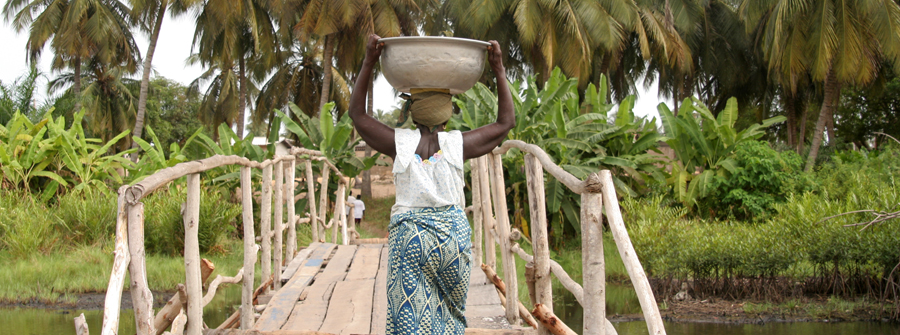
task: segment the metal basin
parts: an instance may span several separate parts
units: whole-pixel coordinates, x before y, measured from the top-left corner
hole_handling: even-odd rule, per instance
[[[483,41],[469,39],[446,37],[395,37],[379,39],[385,44],[381,59],[382,70],[385,77],[392,86],[400,91],[409,93],[411,88],[428,88],[449,89],[451,94],[460,94],[471,88],[478,80],[483,72],[487,48],[490,44]]]

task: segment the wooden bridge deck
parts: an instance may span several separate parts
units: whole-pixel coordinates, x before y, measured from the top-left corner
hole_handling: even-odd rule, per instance
[[[386,290],[388,249],[385,244],[339,245],[323,243],[313,243],[298,254],[283,272],[284,284],[281,289],[273,293],[253,328],[261,333],[276,331],[299,331],[332,334],[384,334],[387,304]],[[466,315],[469,327],[466,334],[533,334],[531,328],[512,327],[508,324],[497,293],[493,285],[487,282],[483,273],[478,267],[472,270]]]

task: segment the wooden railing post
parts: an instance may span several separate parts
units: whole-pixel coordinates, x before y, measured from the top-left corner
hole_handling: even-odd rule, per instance
[[[128,247],[128,217],[124,192],[125,186],[120,189],[117,203],[118,202],[114,256],[114,261],[108,284],[107,294],[105,300],[102,327],[101,331],[102,335],[112,335],[117,334],[120,314],[120,309],[121,299],[125,278],[125,273],[128,267],[130,260],[130,253]]]
[[[260,224],[261,229],[260,234],[262,239],[261,244],[261,275],[264,281],[271,276],[272,267],[271,264],[272,259],[271,248],[271,218],[272,196],[272,165],[266,165],[263,169],[261,184],[262,188],[261,201]],[[269,288],[268,286],[263,289],[263,294],[267,293]]]
[[[287,217],[288,233],[286,247],[287,245],[288,263],[292,260],[297,250],[296,222],[295,203],[295,180],[296,160],[292,155],[285,167],[287,170],[285,177],[286,186],[287,190],[284,198],[287,200]]]
[[[131,261],[129,267],[131,284],[130,288],[134,310],[136,331],[138,335],[148,334],[146,335],[155,334],[153,321],[154,317],[153,312],[153,298],[149,286],[147,278],[145,259],[144,234],[144,208],[143,203],[128,206],[128,243]]]
[[[491,181],[489,177],[489,168],[491,160],[488,155],[486,155],[475,159],[478,160],[478,168],[481,205],[483,221],[483,228],[484,248],[485,258],[484,263],[493,270],[496,270],[496,258],[495,239],[493,238],[495,231],[493,209],[491,205],[491,191],[490,187]]]
[[[542,165],[533,154],[525,154],[525,165],[531,223],[530,229],[531,231],[534,256],[534,275],[535,285],[534,303],[543,305],[552,312],[553,308],[552,287],[550,273],[550,261],[547,218],[546,213],[546,201],[544,185],[544,173]],[[548,329],[541,324],[539,328],[539,334],[549,334]]]
[[[309,210],[308,215],[310,219],[312,242],[319,242],[319,223],[317,219],[317,208],[315,200],[315,181],[312,166],[312,160],[305,160],[305,165],[307,184],[307,201]]]
[[[183,221],[185,226],[185,248],[184,252],[185,272],[186,277],[185,282],[188,295],[187,304],[187,316],[186,335],[201,335],[203,322],[202,315],[202,290],[198,233],[199,225],[200,195],[200,173],[193,173],[186,176],[187,182],[187,195]]]
[[[473,245],[472,249],[473,257],[473,263],[476,266],[480,266],[483,262],[483,240],[482,236],[483,226],[483,213],[481,200],[480,183],[478,168],[480,160],[478,159],[472,159],[470,163],[471,188],[472,192],[473,222],[472,228],[473,234]]]
[[[583,335],[606,335],[605,326],[606,321],[605,304],[605,269],[603,249],[602,224],[602,194],[585,191],[581,196],[581,224],[583,279],[583,313],[584,317],[583,330]]]
[[[518,308],[519,308],[517,276],[516,272],[515,257],[512,253],[511,249],[510,232],[510,226],[506,200],[505,185],[503,173],[502,156],[493,154],[491,155],[492,165],[492,187],[494,204],[496,209],[497,217],[496,231],[499,237],[503,264],[504,278],[507,290],[506,299],[506,317],[510,324],[515,325],[519,324]]]
[[[241,180],[241,187],[243,194],[242,198],[243,238],[244,255],[243,270],[241,312],[241,329],[252,329],[254,322],[254,310],[252,300],[254,285],[254,268],[256,261],[255,233],[254,231],[253,212],[252,191],[251,168],[244,166],[240,167]]]
[[[622,259],[625,265],[639,300],[650,335],[662,335],[666,334],[658,307],[647,277],[637,257],[624,224],[610,171],[604,170],[599,174],[602,187],[602,195],[610,228]]]
[[[284,257],[283,246],[283,224],[284,202],[284,174],[283,161],[277,161],[274,166],[275,180],[274,233],[274,269],[273,282],[275,291],[280,289],[282,284],[283,261]]]
[[[342,181],[338,186],[334,215],[335,218],[340,218],[335,222],[339,222],[341,227],[341,238],[342,236],[341,245],[349,245],[349,242],[347,234],[347,223],[346,206],[345,206],[347,198],[345,191],[346,186]],[[334,239],[336,243],[336,238],[334,238]]]
[[[320,196],[320,200],[318,208],[320,209],[319,213],[321,222],[326,223],[327,214],[328,198],[328,187],[330,175],[330,170],[327,164],[324,160],[322,163],[321,176]],[[327,233],[327,227],[321,231],[320,240],[321,242],[325,242]]]

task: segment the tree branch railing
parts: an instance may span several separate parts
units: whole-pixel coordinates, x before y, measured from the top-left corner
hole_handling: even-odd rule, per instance
[[[243,266],[235,277],[227,278],[226,283],[242,282],[241,329],[251,329],[254,323],[254,268],[257,261],[261,263],[263,281],[272,276],[275,289],[281,288],[282,263],[290,262],[297,251],[296,224],[310,223],[313,241],[325,241],[324,231],[319,236],[319,228],[325,224],[329,176],[333,172],[339,179],[334,213],[337,224],[332,225],[332,241],[337,242],[338,228],[341,232],[342,244],[347,245],[352,238],[348,235],[345,211],[347,179],[320,151],[292,147],[290,154],[259,162],[242,157],[218,155],[200,160],[182,163],[161,170],[132,185],[122,186],[118,192],[114,262],[105,299],[102,334],[117,334],[121,300],[126,270],[129,274],[137,334],[155,334],[163,332],[155,329],[152,305],[153,301],[147,278],[144,244],[144,208],[142,200],[160,188],[182,177],[186,177],[187,193],[183,214],[185,229],[185,288],[187,307],[182,322],[173,323],[173,332],[200,335],[203,329],[202,307],[212,299],[218,285],[212,286],[205,297],[202,288],[198,228],[203,219],[199,217],[200,201],[200,173],[220,167],[234,165],[240,166],[244,259]],[[295,172],[298,159],[305,164],[309,217],[299,218],[295,212]],[[253,211],[253,185],[251,169],[261,169],[260,248],[256,245]],[[322,199],[317,207],[315,200],[315,183],[312,161],[322,161],[322,170],[320,190]],[[274,192],[274,230],[271,220],[273,210],[272,197]],[[262,258],[257,260],[257,251],[262,251]],[[287,241],[282,241],[286,229]],[[286,245],[286,250],[282,250],[282,244]]]
[[[506,292],[506,317],[512,323],[517,323],[518,300],[515,255],[533,264],[534,292],[529,292],[534,299],[535,309],[532,313],[537,319],[545,321],[552,317],[552,291],[550,273],[554,274],[567,290],[573,293],[584,309],[583,334],[615,335],[615,330],[606,318],[605,303],[605,272],[602,231],[602,213],[604,209],[617,247],[636,291],[650,335],[665,335],[665,331],[657,304],[648,280],[638,259],[624,225],[610,171],[606,170],[591,174],[586,180],[580,180],[554,163],[550,156],[538,146],[515,140],[505,142],[490,154],[471,160],[474,228],[473,258],[495,271],[495,244],[500,246]],[[581,194],[581,206],[583,286],[574,281],[556,261],[550,260],[544,186],[544,171],[574,192]],[[512,240],[503,179],[502,156],[514,147],[525,153],[526,180],[531,222],[531,234],[534,256],[529,255]],[[566,333],[568,328],[542,324],[539,333]]]

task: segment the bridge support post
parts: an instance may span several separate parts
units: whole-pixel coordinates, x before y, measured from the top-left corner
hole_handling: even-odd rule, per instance
[[[480,181],[478,170],[480,159],[470,160],[471,169],[470,170],[472,197],[473,219],[472,229],[473,237],[473,245],[472,249],[473,259],[473,263],[476,267],[481,265],[483,262],[483,240],[482,236],[483,226],[483,212],[481,200]]]
[[[271,263],[272,259],[271,248],[271,229],[272,185],[272,165],[266,165],[263,170],[261,183],[262,185],[260,221],[261,247],[262,256],[261,261],[261,275],[264,281],[271,275]],[[263,293],[268,292],[269,287],[267,286],[263,289]]]
[[[620,255],[625,265],[639,300],[650,335],[666,335],[665,330],[657,304],[646,275],[637,257],[624,224],[610,171],[604,170],[599,173],[602,189],[602,194],[610,229],[615,240]]]
[[[606,319],[605,300],[605,269],[603,249],[602,224],[602,195],[598,193],[592,193],[585,191],[581,196],[581,225],[583,277],[583,297],[584,301],[583,308],[584,319],[583,328],[583,335],[606,335],[605,328]]]
[[[314,243],[319,241],[319,223],[317,219],[317,211],[315,199],[315,182],[311,160],[307,160],[304,162],[307,182],[307,193],[308,213],[310,220],[312,238],[312,242]]]
[[[287,170],[285,176],[286,187],[287,189],[285,197],[287,201],[287,220],[288,230],[286,246],[287,246],[288,262],[291,261],[296,253],[297,249],[296,223],[295,188],[294,184],[295,182],[296,160],[293,156],[284,166]]]
[[[328,187],[330,176],[330,170],[327,164],[327,162],[323,161],[320,175],[322,179],[320,189],[320,200],[318,208],[320,209],[319,214],[321,223],[326,223],[327,214],[328,198]],[[327,238],[327,227],[324,227],[319,236],[321,242],[325,242]]]
[[[185,262],[186,287],[188,296],[187,303],[187,316],[186,335],[201,335],[203,322],[202,315],[202,289],[200,263],[198,230],[199,226],[200,192],[200,173],[187,174],[187,194],[184,214],[185,236],[184,258]]]
[[[507,284],[506,305],[506,315],[507,319],[511,325],[519,325],[518,307],[519,306],[517,277],[515,261],[515,257],[512,253],[511,249],[510,232],[510,226],[506,198],[502,162],[502,155],[491,154],[492,179],[494,182],[492,186],[494,202],[496,208],[497,218],[496,230],[500,240],[501,252],[504,274],[504,280]]]
[[[275,291],[280,289],[282,284],[283,261],[284,257],[283,246],[283,225],[284,203],[284,172],[283,161],[280,160],[276,162],[274,167],[275,179],[274,232],[274,278],[273,282]]]
[[[531,223],[531,231],[534,256],[534,304],[540,304],[553,311],[552,288],[550,273],[550,261],[547,220],[546,215],[546,201],[544,185],[544,174],[542,164],[533,154],[525,154],[525,165]],[[541,324],[539,328],[539,334],[549,334],[548,329]]]
[[[242,197],[243,239],[244,254],[243,269],[242,291],[241,314],[241,329],[252,329],[254,322],[254,310],[252,302],[253,298],[254,282],[254,266],[256,262],[256,257],[257,251],[255,247],[255,237],[253,216],[251,168],[243,165],[240,169]]]
[[[495,235],[493,210],[491,206],[491,195],[489,173],[488,173],[491,161],[488,155],[476,158],[478,168],[480,195],[483,223],[484,255],[484,264],[496,271],[496,258],[495,239],[492,237]]]
[[[128,245],[131,258],[129,269],[131,284],[130,288],[135,316],[135,323],[137,334],[142,335],[144,334],[151,335],[155,334],[153,318],[153,298],[148,283],[145,260],[144,231],[144,208],[143,203],[139,202],[137,204],[131,205],[127,205],[128,211]]]

